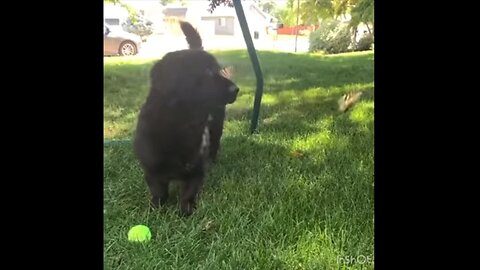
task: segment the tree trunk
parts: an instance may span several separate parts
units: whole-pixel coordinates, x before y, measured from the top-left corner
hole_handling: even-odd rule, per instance
[[[368,23],[365,23],[366,26],[368,30],[369,34],[372,34],[370,27],[369,28]]]
[[[298,36],[299,28],[298,30],[299,18],[299,12],[300,0],[297,0],[297,13],[296,24],[296,28],[295,45],[295,52],[297,52],[297,44]]]
[[[355,50],[357,46],[356,36],[357,38],[358,29],[356,26],[354,29],[354,36],[353,38],[354,44],[353,46]]]

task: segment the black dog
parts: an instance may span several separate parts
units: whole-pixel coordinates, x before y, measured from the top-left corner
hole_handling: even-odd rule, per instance
[[[180,26],[187,39],[190,49],[173,52],[167,54],[153,66],[150,76],[151,86],[149,94],[139,116],[134,144],[134,149],[145,174],[145,179],[152,195],[151,204],[155,207],[167,203],[169,182],[174,179],[182,181],[182,190],[180,202],[180,212],[185,215],[190,215],[195,207],[198,194],[202,186],[210,162],[216,160],[222,134],[226,105],[235,102],[239,89],[229,78],[213,56],[202,49],[202,41],[198,33],[189,23],[181,22]]]

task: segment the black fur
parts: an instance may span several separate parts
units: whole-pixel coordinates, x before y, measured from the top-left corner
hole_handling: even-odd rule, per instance
[[[192,49],[173,52],[167,54],[153,66],[150,76],[151,84],[150,92],[143,106],[139,115],[134,144],[134,149],[143,169],[146,181],[152,196],[151,204],[155,207],[166,203],[168,196],[168,188],[170,180],[180,180],[183,186],[180,201],[180,212],[185,215],[190,215],[195,207],[198,194],[203,184],[210,160],[215,162],[220,145],[226,105],[235,101],[239,88],[231,81],[221,74],[221,69],[215,58],[210,54],[200,49],[202,44],[199,34],[189,23],[182,22],[181,27]]]

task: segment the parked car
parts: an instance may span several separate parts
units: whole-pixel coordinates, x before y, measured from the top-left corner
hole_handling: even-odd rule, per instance
[[[135,34],[127,32],[119,28],[111,28],[105,25],[104,26],[104,55],[115,55],[128,56],[135,55],[139,52],[142,42],[142,38]]]

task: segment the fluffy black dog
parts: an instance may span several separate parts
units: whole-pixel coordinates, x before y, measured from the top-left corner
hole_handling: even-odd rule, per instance
[[[151,203],[154,208],[166,203],[168,196],[168,187],[171,180],[181,180],[182,188],[180,199],[180,212],[184,215],[190,215],[195,208],[198,195],[203,183],[210,162],[216,160],[222,134],[226,105],[235,102],[239,89],[229,78],[212,55],[203,50],[201,38],[197,31],[188,22],[181,22],[180,26],[191,49],[172,52],[167,54],[153,66],[150,76],[151,86],[149,94],[139,116],[134,144],[135,153],[139,160],[144,172],[145,178],[152,196]]]

